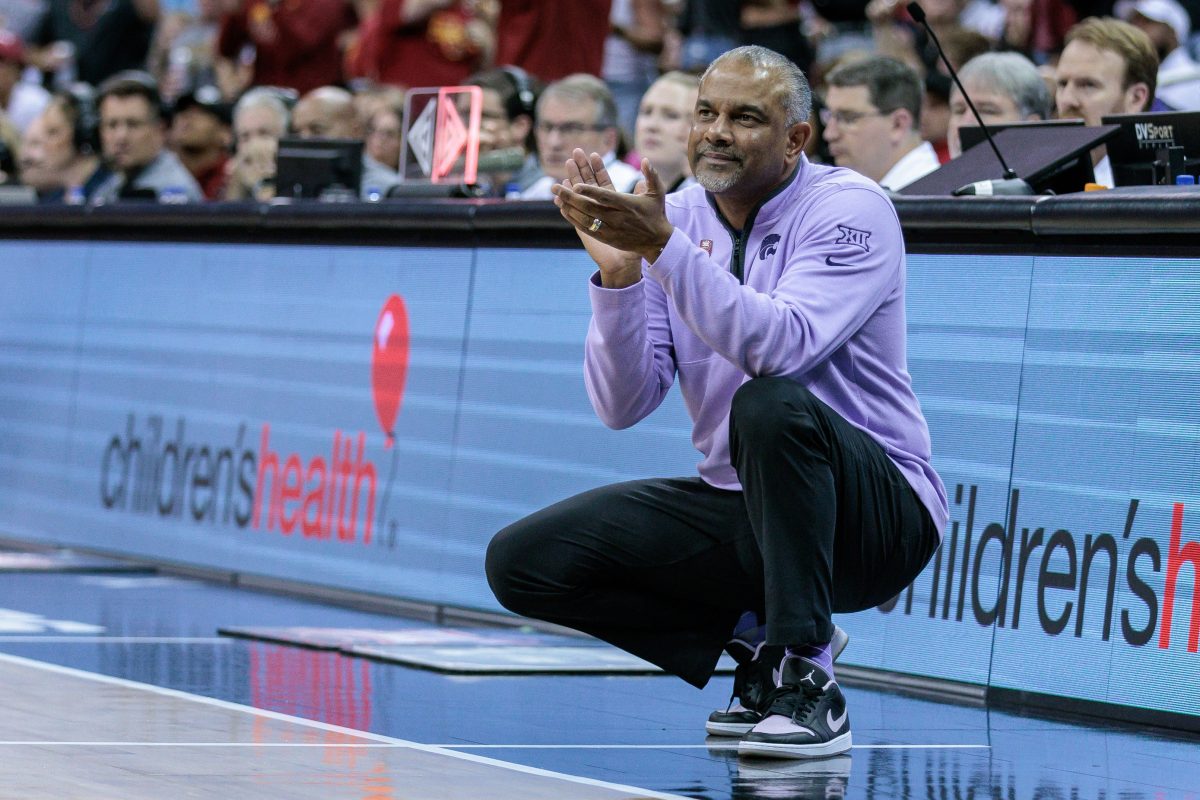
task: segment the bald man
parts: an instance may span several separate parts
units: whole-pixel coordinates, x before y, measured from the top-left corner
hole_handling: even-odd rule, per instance
[[[295,134],[301,138],[333,138],[363,140],[365,132],[362,121],[355,108],[353,94],[343,89],[332,86],[324,86],[310,91],[299,100],[292,112],[292,127]],[[399,174],[364,154],[359,196],[363,199],[376,193],[386,195],[388,190],[399,182]]]

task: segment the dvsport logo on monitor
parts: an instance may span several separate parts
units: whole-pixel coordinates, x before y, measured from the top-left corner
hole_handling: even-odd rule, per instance
[[[329,449],[314,453],[284,452],[272,440],[272,421],[256,423],[257,435],[249,433],[253,423],[241,422],[224,441],[203,441],[188,435],[189,421],[181,414],[171,423],[161,414],[128,412],[123,429],[111,435],[100,457],[99,496],[104,509],[210,524],[294,534],[298,531],[306,538],[370,544],[378,527],[377,503],[378,474],[364,431],[331,430]],[[402,297],[393,294],[385,303],[373,328],[370,382],[374,407],[384,438],[383,449],[394,448],[396,422],[402,403],[408,369],[410,340],[407,310]],[[378,506],[386,507],[386,496]]]

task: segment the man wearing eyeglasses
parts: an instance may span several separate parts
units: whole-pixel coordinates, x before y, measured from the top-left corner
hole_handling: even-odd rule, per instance
[[[619,136],[616,105],[609,89],[599,78],[585,74],[574,74],[548,85],[537,101],[535,133],[543,175],[521,194],[521,199],[552,199],[551,186],[567,177],[565,165],[575,148],[602,154],[614,186],[624,191],[631,191],[642,176],[637,169],[619,160],[616,154]]]
[[[891,58],[877,56],[846,64],[832,71],[827,79],[826,107],[822,113],[823,135],[837,165],[850,168],[870,178],[891,191],[897,191],[938,168],[940,164],[933,146],[920,137],[920,112],[924,90],[920,78],[912,68]]]

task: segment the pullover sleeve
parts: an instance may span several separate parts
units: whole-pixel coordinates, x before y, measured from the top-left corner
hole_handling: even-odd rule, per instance
[[[590,282],[589,288],[593,314],[585,344],[584,376],[587,393],[598,416],[607,427],[619,429],[632,426],[656,409],[674,382],[675,366],[665,295],[657,284],[646,279],[623,289],[603,289],[597,272]]]
[[[752,377],[769,376],[795,377],[814,369],[845,343],[903,281],[903,242],[898,220],[888,199],[870,188],[841,187],[808,206],[783,237],[776,258],[785,258],[781,274],[768,293],[740,283],[728,270],[690,242],[678,228],[657,260],[645,270],[675,306],[681,319],[705,344]],[[754,283],[752,271],[770,266],[750,252],[746,257],[747,281]]]

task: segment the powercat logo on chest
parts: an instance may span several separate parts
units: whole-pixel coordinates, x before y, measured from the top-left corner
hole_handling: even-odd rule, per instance
[[[767,256],[774,255],[777,251],[781,236],[777,234],[770,234],[764,238],[759,248],[759,260],[765,260]]]

